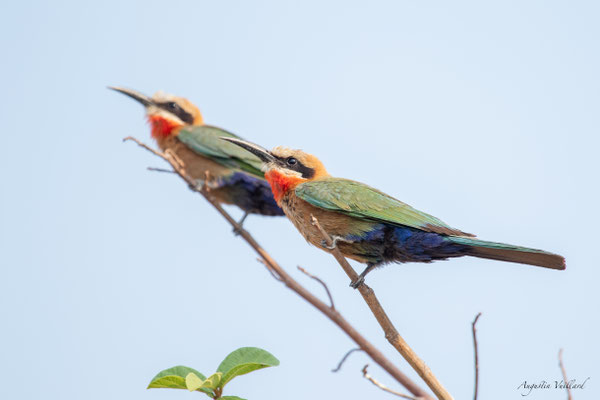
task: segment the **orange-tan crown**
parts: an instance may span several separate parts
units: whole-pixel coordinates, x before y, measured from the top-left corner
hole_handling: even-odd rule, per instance
[[[170,115],[173,119],[177,118],[182,125],[193,125],[195,126],[203,124],[203,118],[201,113],[198,107],[193,103],[186,98],[180,97],[165,93],[161,91],[157,91],[152,97],[152,100],[157,103],[163,103],[173,102],[186,112],[190,114],[193,118],[193,123],[189,124],[184,122],[179,119],[173,114],[166,111],[164,112]],[[158,114],[160,110],[155,106],[153,110],[151,106],[148,111],[148,115]]]
[[[319,159],[312,155],[299,150],[295,150],[284,147],[276,147],[270,153],[282,162],[276,161],[270,162],[265,165],[265,177],[271,187],[275,199],[280,206],[285,195],[291,190],[295,189],[299,184],[323,177],[328,176],[326,169]]]
[[[184,98],[164,93],[159,91],[151,97],[155,105],[151,105],[146,108],[147,117],[152,127],[152,136],[158,139],[168,137],[174,130],[183,126],[194,126],[203,125],[203,118],[199,109],[191,102]],[[167,106],[174,103],[177,108],[171,109]]]
[[[287,148],[283,146],[279,146],[272,149],[271,153],[277,157],[286,159],[290,157],[296,158],[300,163],[306,167],[314,170],[314,174],[311,179],[315,179],[327,176],[329,175],[325,167],[321,161],[315,156],[311,154],[305,152],[301,150]]]

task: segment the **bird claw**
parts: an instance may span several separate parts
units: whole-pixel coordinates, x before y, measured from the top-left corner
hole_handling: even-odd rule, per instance
[[[238,223],[239,229],[236,227],[234,227],[232,231],[233,231],[234,236],[238,236],[241,235],[241,231],[243,230],[243,224],[245,220],[249,214],[248,212],[245,212],[243,216]]]
[[[358,289],[364,282],[364,276],[360,275],[355,281],[351,282],[349,286],[353,288],[354,289]]]
[[[200,192],[204,191],[205,187],[205,186],[203,182],[198,180],[195,184],[189,184],[188,186],[190,190],[196,192]]]
[[[332,236],[332,244],[328,245],[326,240],[322,240],[321,242],[321,246],[327,249],[332,250],[336,248],[338,242],[353,243],[353,241],[342,238],[344,237],[338,236]]]
[[[364,284],[365,279],[366,275],[374,269],[377,265],[378,264],[368,264],[364,271],[360,274],[356,280],[350,283],[350,286],[355,289],[359,288],[360,286]]]

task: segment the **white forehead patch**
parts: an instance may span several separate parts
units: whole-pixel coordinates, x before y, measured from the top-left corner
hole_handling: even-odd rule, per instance
[[[315,160],[315,157],[301,150],[296,149],[292,149],[284,146],[279,146],[272,149],[271,153],[276,156],[284,159],[290,157],[294,157],[304,165],[313,167],[314,163],[319,160]]]
[[[297,156],[299,151],[300,150],[295,150],[288,147],[282,146],[278,146],[274,148],[273,148],[271,152],[275,156],[284,158],[292,156]]]
[[[284,159],[290,157],[294,157],[303,162],[305,157],[303,152],[299,150],[295,150],[284,146],[278,146],[273,148],[271,152],[274,156]],[[263,166],[267,171],[272,169],[276,170],[282,174],[287,176],[302,177],[302,173],[290,169],[284,168],[277,164],[272,162]]]
[[[162,91],[157,91],[152,97],[153,100],[157,102],[163,102],[172,101],[176,102],[180,99],[174,95],[168,94]]]

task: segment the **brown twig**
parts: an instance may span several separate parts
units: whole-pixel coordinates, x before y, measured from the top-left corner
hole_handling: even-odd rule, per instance
[[[282,279],[276,275],[276,273],[271,269],[270,265],[260,258],[257,258],[257,261],[263,264],[274,279],[280,282],[282,282]]]
[[[385,312],[374,292],[367,284],[363,283],[357,288],[381,327],[384,331],[385,337],[420,376],[439,399],[444,400],[452,400],[453,398],[446,390],[424,362],[418,356],[406,342],[399,333]],[[333,246],[333,241],[329,234],[323,229],[316,218],[311,215],[311,220],[314,225],[320,232],[326,243],[329,247],[333,247],[330,251],[353,283],[360,277],[350,265],[346,259],[341,253],[338,248]]]
[[[308,272],[303,268],[299,266],[297,266],[298,269],[306,275],[320,283],[324,288],[330,301],[330,307],[335,310],[335,307],[333,299],[329,289],[326,283],[316,276]]]
[[[360,348],[356,348],[349,350],[343,357],[338,364],[338,366],[334,369],[333,369],[330,371],[336,373],[340,371],[344,363],[350,355],[354,352],[358,351],[362,351],[362,349]]]
[[[150,171],[156,172],[167,173],[175,174],[175,171],[161,168],[153,167],[147,167],[147,170]]]
[[[418,400],[422,398],[418,397],[415,397],[394,391],[394,390],[390,389],[376,380],[376,379],[369,375],[367,370],[368,366],[368,364],[364,366],[362,370],[363,376],[365,378],[371,382],[376,386],[382,390],[386,392],[390,393],[402,398],[413,400]]]
[[[293,279],[258,243],[245,229],[241,226],[217,203],[203,186],[199,187],[194,179],[187,175],[183,163],[171,152],[160,153],[133,137],[126,137],[123,141],[133,141],[142,147],[168,162],[179,176],[194,190],[203,196],[227,221],[252,248],[259,256],[281,279],[285,285],[320,311],[348,335],[356,344],[397,381],[413,394],[426,399],[432,399],[427,393],[403,373],[372,344],[357,331],[337,310],[333,309],[319,299]]]
[[[476,325],[479,319],[482,314],[480,311],[476,316],[472,323],[472,332],[474,351],[474,368],[475,372],[474,385],[474,400],[477,400],[478,396],[479,369],[478,349],[478,345],[476,331]]]
[[[559,366],[561,370],[563,376],[563,380],[565,384],[568,397],[568,400],[572,400],[572,394],[570,388],[568,384],[568,380],[565,367],[564,367],[562,355],[564,349],[560,349],[558,354],[559,362]]]

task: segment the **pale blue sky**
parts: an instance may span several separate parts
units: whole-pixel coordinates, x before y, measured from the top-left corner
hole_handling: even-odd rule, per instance
[[[281,366],[233,381],[228,392],[250,399],[392,398],[361,378],[360,369],[369,359],[355,354],[338,375],[329,371],[354,344],[335,326],[269,276],[250,250],[211,208],[175,177],[145,171],[146,166],[162,166],[158,159],[120,139],[129,134],[150,141],[141,106],[105,88],[121,84],[147,93],[162,90],[187,97],[200,106],[208,123],[221,126],[265,146],[288,145],[319,155],[332,174],[363,181],[482,238],[541,248],[565,255],[568,264],[565,272],[466,258],[431,264],[390,265],[367,277],[399,330],[457,399],[471,398],[473,374],[470,322],[480,310],[481,399],[518,399],[520,382],[558,379],[557,352],[562,346],[570,378],[591,378],[585,390],[576,392],[576,400],[600,398],[599,350],[598,173],[600,86],[600,8],[596,2],[523,1],[497,2],[320,1],[4,2],[0,5],[3,153],[0,162],[2,189],[0,213],[0,360],[0,399],[193,399],[204,395],[165,390],[145,391],[149,379],[161,369],[182,363],[209,374],[232,348],[259,345],[279,357]],[[328,282],[340,311],[409,375],[416,376],[387,344],[369,311],[332,258],[307,244],[287,220],[250,217],[246,226],[282,265],[320,296],[322,288],[294,270],[299,264]],[[530,399],[565,399],[560,389],[530,394]],[[372,364],[371,374],[396,389],[392,379]]]

